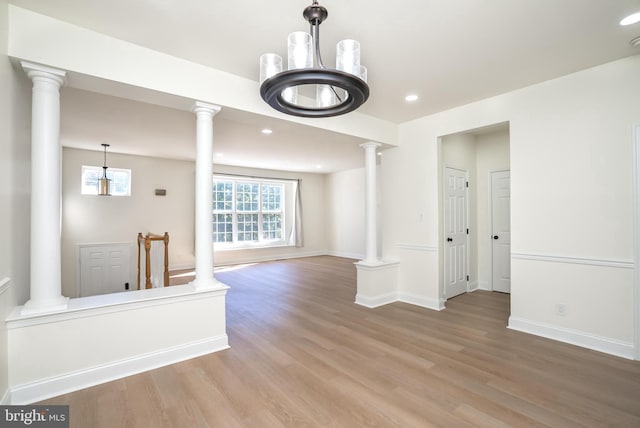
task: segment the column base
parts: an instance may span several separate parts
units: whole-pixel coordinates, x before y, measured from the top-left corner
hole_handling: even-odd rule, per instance
[[[366,307],[373,308],[396,301],[398,293],[397,290],[398,262],[392,262],[376,260],[377,261],[360,261],[355,263],[357,270],[357,291],[355,303]]]
[[[212,289],[227,288],[229,287],[227,285],[219,281],[215,278],[205,279],[197,279],[197,278],[187,284],[192,287],[196,290]]]
[[[63,311],[68,308],[68,303],[69,299],[68,297],[60,296],[60,297],[52,299],[37,301],[31,300],[27,301],[20,311],[21,316],[22,315],[43,314],[46,313]]]
[[[373,267],[384,266],[392,264],[397,264],[397,262],[387,262],[377,259],[372,260],[368,260],[364,259],[359,261],[355,263],[356,266],[371,267]]]

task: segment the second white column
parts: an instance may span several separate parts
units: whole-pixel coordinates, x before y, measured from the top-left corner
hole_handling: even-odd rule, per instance
[[[196,102],[192,109],[197,118],[196,153],[195,205],[195,279],[190,284],[197,289],[219,286],[214,276],[213,233],[212,213],[213,193],[213,117],[220,111],[221,107],[200,102]]]
[[[362,262],[367,265],[376,265],[380,263],[377,252],[377,218],[376,213],[377,209],[376,186],[376,150],[380,145],[379,143],[370,142],[359,145],[365,150],[365,241],[365,258]]]

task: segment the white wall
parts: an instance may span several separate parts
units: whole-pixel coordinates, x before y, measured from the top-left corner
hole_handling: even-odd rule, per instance
[[[0,204],[4,207],[9,207],[10,195],[11,190],[10,185],[10,180],[11,176],[10,171],[10,143],[11,139],[10,134],[10,86],[13,72],[8,57],[6,56],[7,40],[7,27],[8,23],[7,4],[5,0],[0,0],[0,95],[0,197]],[[9,260],[10,250],[9,241],[3,239],[0,243],[0,278],[8,276],[10,259]],[[0,211],[0,235],[7,237],[11,229],[10,222],[9,210],[4,209]]]
[[[29,297],[29,233],[30,161],[30,108],[31,102],[30,81],[21,71],[13,68],[6,54],[7,50],[8,10],[6,1],[0,0],[0,207],[0,285],[0,320],[4,320],[11,310],[18,304],[23,304]],[[0,404],[8,400],[8,387],[7,336],[4,322],[0,329]]]
[[[10,115],[10,101],[9,88],[12,71],[9,61],[6,55],[7,39],[7,27],[8,21],[6,1],[2,0],[0,4],[0,206],[9,207],[13,192],[10,186],[10,134],[9,129]],[[10,260],[11,248],[9,239],[0,239],[0,319],[4,320],[15,303],[10,295]],[[6,327],[3,322],[0,331],[0,404],[5,404],[8,400],[8,373],[7,334]],[[11,230],[10,215],[10,209],[0,209],[0,236],[5,237],[9,236]]]
[[[365,252],[365,172],[364,168],[350,170],[326,175],[327,214],[326,217],[330,254],[358,259],[363,259]]]
[[[29,297],[30,207],[31,162],[31,82],[19,65],[12,65],[4,54],[3,47],[0,51],[0,84],[3,88],[0,104],[0,119],[2,123],[0,135],[0,148],[3,152],[0,161],[3,178],[1,186],[6,186],[6,192],[2,191],[2,196],[9,198],[2,211],[0,224],[9,224],[5,237],[1,251],[8,251],[7,257],[0,257],[7,265],[14,287],[15,298],[18,304],[26,302]]]
[[[401,287],[411,284],[425,299],[438,299],[438,253],[412,259],[399,250],[405,242],[428,249],[438,247],[438,137],[503,122],[510,122],[510,156],[512,183],[512,327],[627,356],[631,355],[633,346],[633,299],[632,126],[639,121],[640,103],[640,56],[635,56],[412,121],[400,126],[400,147],[385,151],[384,212],[385,252],[401,261]],[[554,306],[559,303],[566,304],[566,315],[556,315]],[[430,274],[428,278],[415,278],[412,273]]]

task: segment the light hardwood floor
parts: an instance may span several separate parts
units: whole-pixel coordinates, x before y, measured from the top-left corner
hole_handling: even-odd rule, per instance
[[[70,404],[71,427],[373,427],[504,427],[550,426],[555,427],[640,427],[640,362],[631,361],[505,329],[509,313],[509,295],[479,291],[448,300],[446,310],[438,312],[400,303],[369,310],[354,304],[356,271],[352,260],[333,257],[313,257],[241,267],[216,273],[219,279],[231,286],[227,299],[227,326],[231,349],[47,400],[48,404]]]

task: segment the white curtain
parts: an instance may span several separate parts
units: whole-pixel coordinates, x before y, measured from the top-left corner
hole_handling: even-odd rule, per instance
[[[298,179],[295,184],[295,195],[294,220],[294,224],[291,235],[289,240],[289,244],[294,245],[299,248],[303,246],[302,218],[302,211],[301,188],[301,181],[302,180]]]
[[[164,241],[155,240],[151,242],[150,256],[151,266],[151,279],[152,287],[155,288],[164,287]]]

